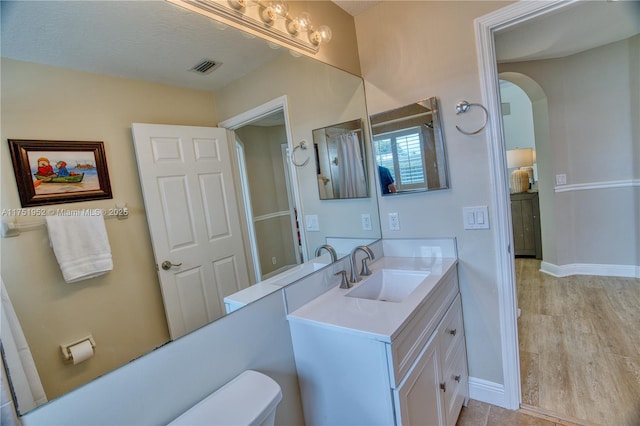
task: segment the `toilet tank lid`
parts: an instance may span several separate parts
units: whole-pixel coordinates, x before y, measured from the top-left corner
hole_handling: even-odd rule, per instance
[[[170,425],[247,425],[260,424],[276,407],[282,398],[282,393],[279,384],[264,374],[248,369],[216,391],[211,394],[170,423]]]

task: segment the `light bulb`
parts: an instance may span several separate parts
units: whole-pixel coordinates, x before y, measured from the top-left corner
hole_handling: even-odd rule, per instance
[[[307,12],[302,12],[296,19],[298,22],[301,31],[307,31],[310,29],[311,25],[311,17],[309,13]]]
[[[316,32],[318,32],[320,36],[322,44],[323,43],[327,43],[331,40],[332,36],[332,33],[331,28],[325,25],[322,25],[317,28]]]
[[[295,35],[299,33],[301,29],[300,26],[299,22],[295,19],[290,21],[287,24],[287,30],[288,30],[290,34]]]
[[[272,6],[267,6],[262,10],[261,15],[262,18],[264,22],[269,23],[273,22],[276,18],[276,13]]]
[[[243,9],[246,5],[246,0],[229,0],[230,5],[235,9],[238,10]]]
[[[322,40],[320,33],[317,31],[312,31],[309,35],[309,39],[312,44],[317,46],[318,45],[319,45]]]
[[[276,0],[271,3],[271,7],[272,7],[276,14],[284,18],[286,18],[288,14],[289,10],[289,8],[288,4],[281,0]]]

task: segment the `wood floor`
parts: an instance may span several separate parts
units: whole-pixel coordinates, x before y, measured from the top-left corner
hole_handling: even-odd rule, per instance
[[[585,276],[557,278],[539,272],[540,260],[519,258],[515,262],[516,268],[518,303],[521,313],[518,324],[523,406],[554,414],[558,417],[589,425],[640,426],[640,279]]]
[[[470,400],[467,406],[462,408],[461,412],[457,421],[456,426],[580,426],[580,425],[535,412],[531,412],[524,409],[516,410],[509,410],[474,400]]]

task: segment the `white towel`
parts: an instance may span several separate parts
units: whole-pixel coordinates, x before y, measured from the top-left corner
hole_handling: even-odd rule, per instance
[[[2,340],[3,359],[10,372],[13,391],[18,403],[21,412],[23,413],[47,402],[47,398],[28,344],[21,326],[1,277],[0,278],[1,294],[0,317],[2,325],[0,336]]]
[[[113,264],[110,247],[102,214],[97,210],[78,211],[84,214],[71,216],[47,216],[46,220],[50,241],[64,278],[67,283],[83,280],[101,275],[113,269]]]

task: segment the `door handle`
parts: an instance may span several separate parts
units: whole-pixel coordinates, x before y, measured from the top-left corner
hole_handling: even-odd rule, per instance
[[[171,262],[167,260],[166,260],[161,263],[162,270],[169,270],[173,267],[178,267],[182,265],[182,263],[174,264]]]

